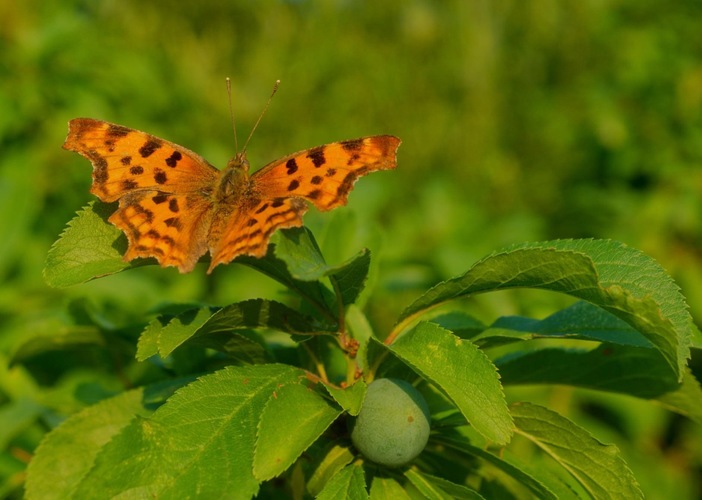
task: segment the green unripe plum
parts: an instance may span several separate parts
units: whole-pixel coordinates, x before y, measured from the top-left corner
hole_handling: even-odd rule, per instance
[[[358,415],[351,423],[351,438],[354,445],[366,458],[378,464],[390,467],[396,467],[406,464],[419,455],[426,445],[430,430],[430,413],[425,399],[412,385],[402,380],[392,379],[377,379],[368,386],[365,398]]]

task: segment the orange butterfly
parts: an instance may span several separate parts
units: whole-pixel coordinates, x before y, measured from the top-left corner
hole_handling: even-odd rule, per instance
[[[79,118],[69,121],[69,132],[63,147],[79,153],[90,160],[93,166],[92,193],[105,202],[119,201],[119,207],[107,220],[126,233],[129,247],[123,258],[126,262],[138,257],[155,257],[162,267],[175,266],[183,273],[192,271],[199,258],[209,250],[212,258],[208,273],[219,264],[228,263],[239,255],[265,256],[270,235],[277,229],[302,225],[302,216],[308,208],[305,199],[324,211],[346,204],[348,194],[359,177],[376,170],[394,169],[400,140],[390,135],[374,136],[332,143],[296,153],[270,163],[250,176],[245,152],[238,153],[221,172],[193,151],[140,131],[94,119]]]

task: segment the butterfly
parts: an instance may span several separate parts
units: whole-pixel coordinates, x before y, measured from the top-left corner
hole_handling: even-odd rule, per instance
[[[208,274],[218,265],[228,263],[240,255],[265,256],[271,234],[277,229],[300,226],[309,202],[323,212],[346,204],[348,195],[358,178],[373,171],[396,168],[396,152],[401,140],[388,134],[331,143],[295,153],[270,163],[251,175],[245,152],[237,153],[223,170],[218,170],[199,155],[181,146],[134,129],[90,118],[77,118],[69,121],[69,133],[62,148],[76,152],[90,160],[93,167],[91,192],[104,202],[119,202],[119,207],[107,220],[126,234],[129,244],[123,260],[154,257],[162,267],[175,266],[182,273],[191,272],[200,258],[209,251],[211,258]]]

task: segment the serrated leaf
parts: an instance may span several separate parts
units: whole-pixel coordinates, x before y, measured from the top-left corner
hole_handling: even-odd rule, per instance
[[[370,266],[370,250],[364,249],[353,257],[338,265],[328,265],[325,261],[314,238],[309,230],[305,227],[287,229],[280,232],[275,249],[276,256],[285,261],[287,268],[295,279],[306,281],[315,281],[327,276],[335,280],[338,287],[344,305],[353,303],[363,289],[367,278]]]
[[[250,329],[261,328],[273,329],[292,334],[301,334],[313,330],[312,325],[296,311],[278,302],[261,299],[253,299],[236,303],[217,310],[207,307],[187,311],[170,320],[165,326],[161,326],[161,321],[157,319],[151,322],[140,338],[137,359],[143,360],[156,353],[163,357],[167,357],[177,348],[190,340],[211,347],[222,343],[224,337],[228,340],[232,332],[242,333]]]
[[[441,500],[464,499],[471,500],[484,498],[478,493],[465,486],[453,483],[445,479],[421,472],[415,469],[410,469],[403,473],[424,497],[431,500]]]
[[[520,334],[528,334],[522,338],[564,338],[599,341],[628,346],[652,348],[652,344],[636,330],[624,321],[603,309],[584,301],[580,301],[541,320],[514,316],[504,317],[498,319],[473,340],[483,340],[496,335],[505,335],[505,330],[511,330]]]
[[[144,264],[141,262],[133,265],[124,261],[122,257],[127,247],[126,239],[119,229],[107,222],[107,219],[115,209],[115,204],[107,204],[99,202],[91,202],[77,213],[76,217],[71,220],[59,238],[53,245],[48,253],[44,270],[44,280],[50,287],[63,288]]]
[[[153,355],[159,353],[162,357],[166,357],[177,347],[189,339],[212,315],[215,309],[208,307],[187,310],[170,319],[164,325],[162,317],[152,320],[139,338],[136,357],[140,362]]]
[[[366,488],[364,473],[362,466],[358,464],[353,464],[345,467],[333,476],[326,484],[323,490],[316,496],[317,500],[336,500],[342,498],[348,500],[367,500],[369,497]]]
[[[569,472],[586,490],[594,498],[644,498],[633,475],[621,457],[618,449],[613,445],[605,445],[594,438],[589,432],[554,412],[543,407],[528,403],[517,403],[510,406],[518,433],[530,440]]]
[[[330,274],[330,277],[335,280],[341,296],[342,302],[345,305],[353,304],[364,289],[370,268],[371,258],[370,251],[364,248],[361,252],[333,270]]]
[[[513,425],[507,407],[497,371],[495,367],[483,352],[470,342],[463,340],[435,324],[422,322],[390,345],[388,349],[418,372],[424,378],[444,391],[466,418],[483,437],[496,444],[503,445],[510,441]]]
[[[593,303],[620,318],[642,334],[660,351],[679,380],[689,352],[691,321],[684,298],[673,281],[654,260],[640,252],[617,242],[601,240],[563,240],[514,246],[483,259],[462,276],[440,283],[425,293],[404,310],[398,322],[401,326],[428,309],[455,298],[476,293],[519,287],[539,288],[564,293]]]
[[[271,479],[285,471],[327,428],[341,413],[340,409],[334,406],[326,399],[320,396],[317,392],[302,381],[277,388],[265,407],[258,425],[258,436],[254,456],[253,468],[254,476],[261,480]]]
[[[325,383],[324,386],[328,392],[341,407],[351,415],[354,416],[358,415],[364,398],[367,386],[363,380],[359,379],[353,384],[342,389]]]
[[[343,468],[352,462],[356,457],[347,446],[342,446],[335,444],[329,448],[314,470],[307,483],[307,490],[311,496],[315,496],[322,490],[329,480]]]
[[[146,415],[151,412],[150,405],[161,401],[181,384],[176,381],[167,384],[132,390],[101,402],[76,413],[47,435],[37,449],[27,471],[26,499],[49,499],[76,498],[76,492],[81,482],[89,472],[101,450],[139,414]]]
[[[658,350],[604,343],[592,350],[556,348],[545,348],[514,353],[496,361],[504,384],[562,384],[621,393],[643,398],[653,398],[669,392],[679,387],[677,379]]]
[[[304,281],[316,281],[326,275],[329,267],[326,263],[312,234],[305,226],[283,229],[278,232],[275,247],[275,256],[285,262],[290,273],[294,278]]]
[[[288,269],[286,262],[274,255],[273,246],[269,246],[268,254],[264,258],[260,259],[248,256],[239,256],[235,262],[245,265],[262,273],[277,281],[291,290],[304,299],[318,311],[331,321],[336,321],[336,316],[337,312],[334,306],[334,295],[328,288],[318,281],[305,281],[295,278]]]
[[[106,445],[98,456],[93,467],[79,486],[74,498],[109,498],[117,495],[130,496],[151,496],[163,499],[195,497],[204,498],[251,498],[258,490],[258,482],[253,475],[253,457],[257,425],[265,405],[278,386],[296,382],[305,372],[285,365],[268,364],[240,367],[229,367],[204,377],[178,391],[149,418],[138,418],[126,427]]]

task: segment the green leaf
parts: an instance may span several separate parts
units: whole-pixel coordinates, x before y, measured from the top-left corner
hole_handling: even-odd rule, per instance
[[[6,450],[9,443],[21,433],[25,429],[29,427],[36,421],[43,411],[43,407],[31,399],[24,397],[17,400],[3,403],[0,407],[0,449]]]
[[[439,443],[445,446],[466,454],[483,459],[521,484],[531,490],[536,498],[545,499],[556,499],[557,497],[550,491],[548,487],[534,477],[530,475],[524,470],[493,454],[482,448],[473,445],[469,439],[462,435],[455,429],[443,430],[431,438],[431,442]]]
[[[702,406],[700,403],[702,400],[702,389],[698,380],[692,373],[688,367],[684,374],[682,385],[677,388],[676,390],[663,395],[657,398],[660,403],[665,407],[689,418],[699,424],[702,424]]]
[[[139,342],[137,358],[143,360],[156,353],[163,357],[167,357],[177,348],[190,340],[207,346],[224,345],[231,337],[232,332],[243,333],[250,329],[261,328],[273,329],[292,334],[303,334],[314,329],[307,319],[294,310],[278,302],[261,299],[251,299],[224,307],[213,313],[213,308],[205,307],[184,312],[172,319],[164,326],[159,319],[152,321],[144,332]]]
[[[83,348],[93,346],[106,347],[106,342],[102,332],[97,327],[89,326],[57,324],[55,330],[51,331],[42,331],[34,335],[19,345],[17,349],[13,354],[10,363],[12,365],[23,362],[40,354],[64,349],[79,348]]]
[[[275,256],[271,250],[274,246],[269,246],[268,254],[263,258],[260,259],[248,256],[239,256],[235,262],[245,265],[262,273],[277,281],[297,294],[314,307],[317,312],[326,318],[329,322],[336,322],[337,309],[334,306],[334,295],[328,288],[318,281],[305,281],[295,278],[288,269],[286,262]]]
[[[99,202],[92,202],[84,208],[69,222],[67,227],[51,248],[47,257],[44,272],[44,279],[49,286],[62,288],[81,283],[103,276],[119,272],[129,268],[145,265],[143,261],[133,264],[125,262],[122,257],[127,247],[127,240],[118,228],[107,222],[107,219],[116,208],[115,204],[107,204]]]
[[[538,288],[565,293],[592,303],[617,316],[643,335],[661,352],[675,375],[680,379],[689,351],[691,321],[684,298],[673,281],[654,260],[638,251],[616,242],[601,240],[563,240],[514,246],[483,259],[462,276],[440,283],[425,293],[405,309],[399,319],[399,325],[405,324],[428,309],[452,299],[476,293],[522,287]]]
[[[510,330],[523,339],[542,338],[562,338],[597,341],[629,346],[653,348],[652,344],[636,330],[627,323],[605,310],[585,301],[579,301],[568,307],[557,312],[542,320],[513,316],[500,318],[480,334],[472,338],[475,342],[488,339],[497,335],[506,336]]]
[[[364,289],[370,268],[371,258],[369,250],[364,249],[361,252],[344,263],[335,269],[330,274],[330,278],[336,281],[336,284],[340,292],[343,305],[349,305],[354,303]]]
[[[367,500],[369,497],[366,488],[364,473],[362,466],[358,464],[353,464],[345,467],[333,476],[326,484],[324,488],[317,496],[317,500],[334,500],[342,498],[348,500]]]
[[[511,436],[513,424],[504,397],[496,369],[484,353],[469,341],[463,340],[435,324],[422,322],[413,329],[397,339],[388,349],[418,372],[425,379],[440,388],[456,405],[461,412],[480,434],[490,441],[500,445],[506,444]]]
[[[307,489],[311,496],[315,496],[320,493],[330,479],[332,477],[354,460],[355,456],[347,446],[341,446],[335,443],[321,459],[307,482]]]
[[[495,361],[499,369],[504,384],[562,384],[621,393],[643,398],[655,398],[678,388],[677,378],[670,369],[666,361],[657,350],[604,343],[592,350],[556,348],[545,348],[513,353]]]
[[[47,435],[37,449],[27,471],[26,498],[31,499],[76,498],[76,492],[85,476],[89,473],[102,449],[134,419],[136,414],[147,415],[152,402],[161,400],[165,393],[169,393],[176,387],[173,385],[150,388],[140,388],[126,392],[87,408],[72,416]]]
[[[354,384],[342,389],[325,383],[324,386],[328,392],[341,407],[351,415],[354,416],[358,415],[359,411],[364,399],[367,386],[363,380],[359,379]]]
[[[296,279],[304,281],[315,281],[327,276],[335,280],[344,305],[351,304],[356,300],[363,289],[369,272],[370,264],[370,253],[366,248],[355,256],[338,265],[328,265],[325,261],[314,238],[309,230],[305,227],[285,229],[281,231],[276,244],[275,251],[276,256],[285,262],[292,276]]]
[[[427,499],[436,500],[441,500],[464,499],[470,500],[475,499],[482,499],[483,497],[475,491],[463,486],[429,474],[423,473],[414,469],[410,469],[405,472],[405,475],[419,492]]]
[[[410,500],[411,498],[405,489],[396,479],[392,477],[374,476],[372,480],[370,491],[370,496],[371,500]]]
[[[327,428],[341,413],[341,410],[334,406],[311,387],[304,383],[305,378],[299,383],[290,384],[277,388],[265,407],[258,425],[258,436],[254,456],[253,469],[254,475],[260,480],[268,480],[284,472]]]
[[[530,440],[570,473],[593,498],[644,498],[633,475],[621,457],[618,449],[613,445],[605,445],[594,438],[589,432],[554,412],[543,407],[528,403],[517,403],[510,406],[518,433]]]
[[[294,278],[304,281],[315,281],[327,275],[329,269],[313,236],[305,226],[285,229],[278,232],[275,247],[275,256],[285,262],[290,273]]]
[[[138,342],[136,359],[143,361],[149,357],[158,353],[165,358],[177,347],[186,341],[212,316],[213,308],[207,307],[196,309],[190,309],[172,318],[164,325],[162,317],[151,321],[142,334]]]
[[[178,391],[149,418],[137,418],[105,446],[76,492],[74,498],[110,498],[117,495],[140,497],[147,496],[162,498],[249,498],[258,492],[258,482],[253,475],[253,458],[257,425],[266,404],[279,386],[296,382],[305,373],[300,370],[284,365],[267,364],[242,367],[229,367],[204,377]]]

